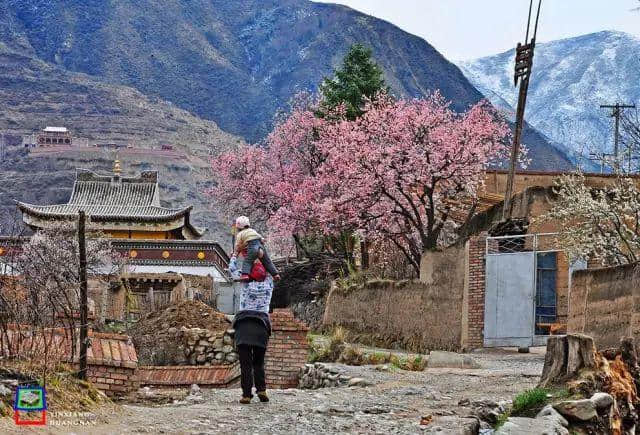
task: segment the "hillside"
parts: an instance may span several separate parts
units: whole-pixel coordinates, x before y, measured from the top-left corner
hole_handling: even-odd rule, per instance
[[[302,90],[314,90],[323,77],[329,75],[353,42],[361,42],[371,47],[394,93],[400,96],[419,96],[438,88],[457,110],[463,110],[483,97],[465,78],[457,67],[448,61],[423,39],[407,33],[387,22],[338,5],[315,3],[305,0],[163,0],[112,0],[108,2],[80,0],[8,0],[0,6],[0,42],[71,71],[86,73],[103,81],[134,87],[143,93],[166,100],[203,118],[213,120],[224,130],[253,142],[261,140],[271,128],[274,114],[284,108],[295,93]],[[526,136],[531,147],[535,169],[561,169],[569,166],[566,159],[537,134],[529,132]]]
[[[214,122],[203,120],[158,98],[147,97],[133,88],[103,83],[85,74],[73,73],[31,57],[10,50],[0,44],[0,129],[8,133],[27,134],[41,129],[45,125],[63,125],[71,128],[76,136],[103,141],[128,142],[145,147],[157,146],[162,143],[169,143],[198,155],[206,155],[211,147],[218,149],[233,146],[242,140],[222,131]]]
[[[156,98],[148,98],[135,89],[102,83],[84,74],[72,73],[29,56],[17,53],[0,45],[0,129],[18,139],[20,135],[41,129],[45,125],[66,125],[78,136],[104,141],[110,140],[134,144],[141,147],[150,147],[169,142],[187,156],[182,159],[167,159],[144,155],[126,158],[123,162],[124,172],[131,173],[144,169],[155,169],[160,172],[162,192],[166,206],[195,205],[194,218],[197,224],[211,229],[210,237],[217,238],[221,227],[216,213],[209,209],[210,200],[204,192],[210,184],[208,154],[237,146],[242,140],[220,130],[214,122],[203,120]],[[70,193],[76,167],[110,171],[116,155],[114,151],[94,154],[70,153],[40,157],[29,157],[28,152],[16,145],[7,146],[5,160],[0,162],[0,207],[2,211],[1,221],[6,221],[17,200],[41,204],[65,202]],[[7,142],[19,145],[19,139]]]
[[[611,153],[613,145],[613,124],[610,113],[600,108],[600,104],[629,103],[640,103],[640,70],[637,63],[640,58],[640,39],[624,33],[607,31],[537,45],[527,107],[526,119],[533,126],[556,142],[566,144],[575,156],[593,151]],[[514,59],[513,52],[509,51],[497,55],[461,63],[461,68],[471,82],[491,100],[494,105],[513,111],[517,103],[517,89],[513,87],[512,75]]]

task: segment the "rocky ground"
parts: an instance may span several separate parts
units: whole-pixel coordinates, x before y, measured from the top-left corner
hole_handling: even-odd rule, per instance
[[[422,372],[403,371],[390,367],[382,371],[380,366],[366,366],[356,367],[334,364],[342,374],[362,378],[371,385],[363,386],[326,388],[314,390],[270,390],[271,402],[264,404],[256,401],[250,405],[239,405],[239,390],[203,390],[184,399],[185,392],[176,392],[177,402],[158,406],[124,404],[115,412],[97,412],[89,426],[59,427],[48,426],[47,433],[82,433],[103,434],[126,433],[196,433],[200,434],[231,433],[249,434],[258,433],[280,434],[301,433],[421,433],[465,434],[478,425],[477,420],[467,417],[473,412],[474,402],[510,400],[515,394],[536,385],[543,363],[543,349],[533,349],[531,354],[519,354],[513,349],[501,350],[487,350],[472,355],[482,366],[478,369],[463,369],[429,368]],[[0,421],[0,432],[20,433],[10,420]]]

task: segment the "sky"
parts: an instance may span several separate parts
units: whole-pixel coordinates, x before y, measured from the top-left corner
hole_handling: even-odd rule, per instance
[[[339,3],[388,21],[411,33],[422,37],[450,60],[468,60],[503,52],[514,47],[518,41],[524,42],[529,0],[331,0],[324,3]],[[543,0],[537,40],[542,42],[582,35],[603,30],[615,30],[630,33],[640,37],[640,11],[631,11],[640,6],[640,0]],[[535,0],[534,11],[539,0]]]

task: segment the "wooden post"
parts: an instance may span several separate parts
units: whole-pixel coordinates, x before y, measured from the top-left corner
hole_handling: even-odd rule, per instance
[[[86,216],[83,210],[79,211],[78,232],[79,260],[80,297],[80,348],[79,363],[80,367],[79,374],[80,379],[86,380],[87,362],[88,334],[88,312],[87,279],[87,263],[86,252],[85,225]]]
[[[369,268],[369,256],[368,249],[369,247],[368,240],[366,239],[360,241],[361,261],[361,266],[363,270],[365,270]]]
[[[150,312],[154,312],[155,310],[155,306],[154,291],[152,286],[150,286],[148,290],[148,296],[149,310]]]

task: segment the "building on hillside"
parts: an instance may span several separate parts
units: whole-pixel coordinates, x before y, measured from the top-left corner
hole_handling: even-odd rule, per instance
[[[73,142],[73,138],[69,130],[65,127],[60,127],[46,126],[41,132],[37,134],[36,141],[36,146],[54,146],[65,145],[70,146]]]

